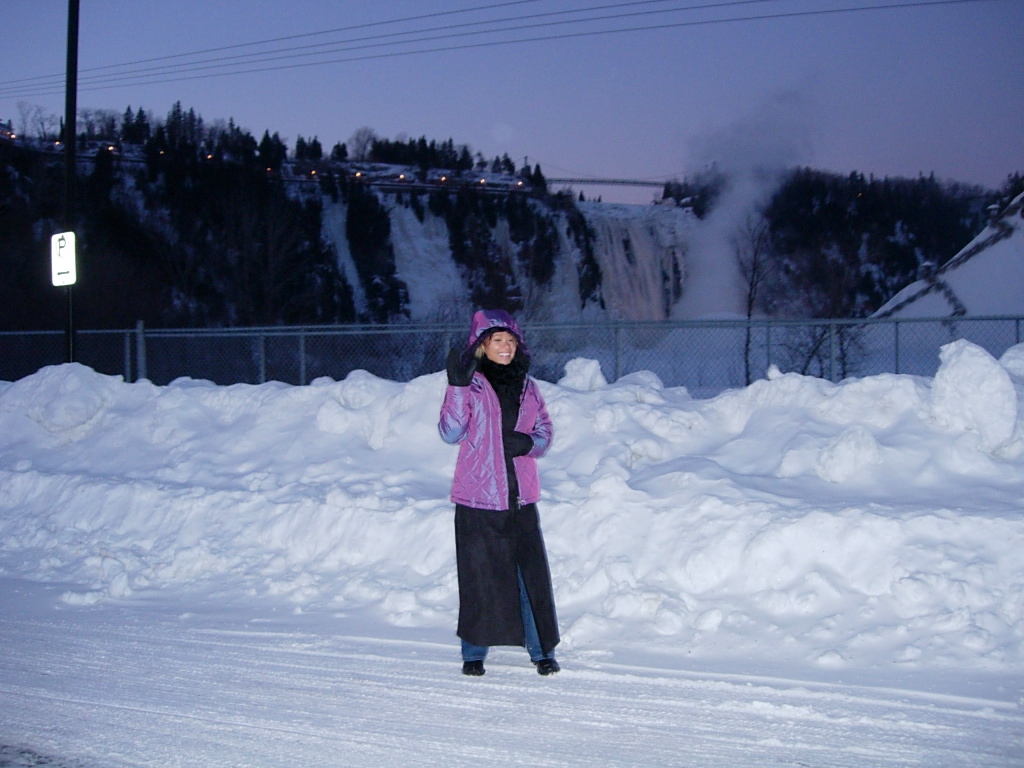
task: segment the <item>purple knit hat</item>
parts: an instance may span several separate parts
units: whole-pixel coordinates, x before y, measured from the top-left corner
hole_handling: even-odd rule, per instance
[[[517,340],[517,354],[528,358],[529,355],[522,332],[515,320],[507,311],[499,309],[493,310],[480,310],[474,313],[471,323],[471,328],[464,356],[472,356],[480,342],[492,333],[501,330],[509,331]]]

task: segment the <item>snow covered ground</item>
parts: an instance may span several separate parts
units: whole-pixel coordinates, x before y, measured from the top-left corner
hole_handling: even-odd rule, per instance
[[[554,448],[540,463],[545,492],[540,506],[563,634],[561,675],[538,677],[521,649],[496,649],[483,679],[462,677],[454,629],[457,607],[451,506],[446,497],[456,454],[435,432],[444,373],[396,384],[356,371],[343,381],[222,387],[196,380],[129,384],[78,365],[57,365],[0,389],[0,766],[376,766],[384,765],[835,766],[1010,766],[1024,763],[1024,344],[996,359],[966,341],[945,346],[935,379],[887,374],[837,383],[773,371],[755,384],[702,401],[640,373],[607,385],[596,363],[574,359],[558,383],[541,383],[556,427]]]

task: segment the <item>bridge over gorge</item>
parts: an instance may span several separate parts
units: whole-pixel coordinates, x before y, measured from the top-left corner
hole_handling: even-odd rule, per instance
[[[624,179],[596,178],[575,178],[547,177],[546,181],[549,185],[554,184],[575,184],[593,186],[635,186],[640,187],[663,188],[666,182],[665,180],[658,181],[648,180]]]

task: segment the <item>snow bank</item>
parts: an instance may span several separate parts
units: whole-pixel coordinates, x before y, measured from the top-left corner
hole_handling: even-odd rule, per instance
[[[1021,668],[1024,630],[1024,438],[1019,405],[1024,397],[1024,344],[997,361],[965,341],[945,347],[935,380],[893,374],[830,383],[778,370],[753,385],[701,401],[642,372],[608,385],[594,361],[572,360],[559,384],[541,383],[556,427],[554,447],[541,462],[544,496],[540,503],[566,648],[598,655],[619,644],[699,658],[749,657],[800,660],[831,666]],[[454,627],[457,605],[451,504],[446,500],[456,452],[436,435],[436,417],[446,382],[441,372],[400,385],[357,371],[340,382],[322,378],[303,388],[275,383],[224,387],[185,378],[162,387],[100,375],[80,365],[62,365],[0,387],[0,573],[66,585],[63,601],[75,605],[176,591],[285,602],[297,611],[370,612],[398,626]]]

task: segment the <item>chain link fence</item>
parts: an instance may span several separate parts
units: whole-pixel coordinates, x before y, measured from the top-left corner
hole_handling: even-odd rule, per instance
[[[606,379],[612,382],[637,371],[653,371],[667,387],[685,386],[694,397],[710,397],[726,389],[740,387],[764,376],[770,366],[834,381],[882,373],[901,373],[931,376],[937,371],[939,347],[956,339],[968,339],[997,357],[1022,340],[1024,316],[1001,317],[785,321],[723,321],[587,324],[526,324],[524,331],[532,358],[532,373],[542,380],[557,381],[563,377],[566,363],[576,357],[597,360]],[[141,324],[132,330],[78,331],[75,336],[75,360],[102,373],[165,384],[179,377],[208,380],[222,385],[276,381],[303,386],[321,376],[339,380],[358,369],[389,380],[404,381],[443,369],[447,350],[466,341],[466,325],[410,324],[379,326],[281,327],[234,329],[145,329]],[[67,339],[62,331],[0,332],[0,379],[12,381],[66,360]]]

